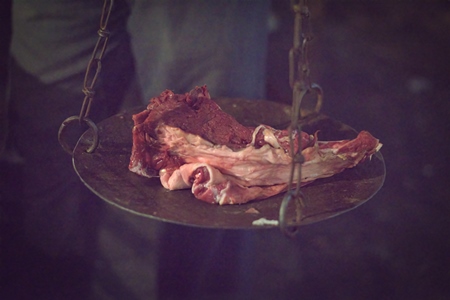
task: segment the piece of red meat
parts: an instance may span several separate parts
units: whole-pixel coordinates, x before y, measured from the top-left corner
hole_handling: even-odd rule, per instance
[[[167,89],[158,97],[152,98],[146,110],[133,116],[134,123],[133,134],[133,144],[129,167],[132,172],[148,177],[159,176],[163,186],[170,190],[190,188],[195,197],[205,202],[223,204],[236,204],[270,197],[286,190],[291,170],[291,160],[288,130],[278,130],[266,125],[261,125],[255,128],[241,125],[233,117],[222,111],[218,105],[212,100],[205,86],[197,87],[187,94],[175,94]],[[380,149],[381,145],[370,133],[363,131],[353,140],[324,142],[317,140],[317,136],[304,133],[293,132],[296,138],[300,133],[302,149],[305,161],[302,165],[302,186],[319,178],[329,177],[346,169],[353,167]]]

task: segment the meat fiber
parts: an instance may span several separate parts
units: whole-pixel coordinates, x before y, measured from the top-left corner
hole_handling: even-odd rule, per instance
[[[258,199],[263,199],[285,191],[289,180],[292,160],[290,151],[288,130],[278,130],[266,125],[261,125],[254,128],[241,125],[233,117],[222,111],[218,105],[212,100],[205,86],[197,87],[187,94],[175,94],[167,89],[157,97],[151,99],[147,109],[133,116],[134,124],[133,133],[133,144],[129,167],[130,171],[146,177],[160,176],[161,185],[170,190],[190,188],[195,197],[205,202],[222,204],[239,204]],[[318,141],[317,134],[311,135],[307,133],[293,131],[294,139],[300,134],[302,151],[305,161],[302,165],[302,186],[319,178],[329,177],[347,168],[351,168],[370,157],[381,148],[381,143],[366,131],[362,131],[354,140],[332,141]],[[299,145],[295,144],[294,149],[296,152]]]

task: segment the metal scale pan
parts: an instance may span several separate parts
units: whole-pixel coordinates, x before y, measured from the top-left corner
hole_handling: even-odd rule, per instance
[[[97,124],[99,130],[100,142],[94,154],[84,151],[91,145],[93,136],[92,130],[86,131],[81,137],[73,152],[73,163],[75,170],[85,185],[103,200],[120,208],[139,215],[171,223],[208,228],[241,229],[266,228],[267,226],[252,225],[254,221],[263,218],[270,220],[278,220],[280,208],[284,193],[264,200],[254,201],[246,204],[221,206],[206,203],[198,200],[192,195],[190,190],[169,191],[162,187],[158,178],[145,178],[129,171],[128,166],[132,144],[132,114],[145,109],[141,107],[111,117]],[[335,216],[350,210],[369,200],[382,187],[385,177],[385,166],[382,154],[378,152],[360,165],[329,178],[317,180],[301,189],[306,197],[305,207],[302,212],[301,225],[309,224]],[[215,99],[222,109],[235,117],[243,125],[254,126],[262,123],[276,127],[281,124],[288,124],[290,119],[290,106],[268,101],[254,101],[243,99]],[[304,120],[303,130],[310,133],[320,129],[320,139],[325,140],[341,140],[355,137],[356,133],[352,128],[322,114],[315,114]],[[295,220],[296,214],[294,204],[286,214],[287,220]]]

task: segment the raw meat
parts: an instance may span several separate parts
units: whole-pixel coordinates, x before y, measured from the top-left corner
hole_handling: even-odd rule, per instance
[[[130,171],[146,177],[160,176],[161,185],[170,190],[190,188],[195,197],[205,202],[222,204],[239,204],[258,199],[264,199],[282,192],[286,190],[290,176],[291,164],[288,130],[278,130],[266,125],[261,125],[255,128],[241,125],[234,118],[222,111],[218,105],[212,100],[205,86],[197,87],[187,94],[175,94],[167,89],[157,97],[151,99],[147,109],[133,116],[134,123],[133,134],[133,144],[129,167]],[[334,141],[329,142],[319,141],[316,134],[312,135],[304,132],[292,132],[295,137],[300,133],[302,150],[305,161],[302,165],[302,186],[319,178],[328,177],[354,166],[370,157],[381,148],[381,143],[366,131],[362,131],[354,140]],[[299,149],[296,143],[295,150]]]

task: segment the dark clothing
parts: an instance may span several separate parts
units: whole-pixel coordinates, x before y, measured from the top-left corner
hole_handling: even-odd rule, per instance
[[[241,250],[245,248],[245,235],[229,232],[181,228],[131,214],[103,202],[84,186],[74,171],[69,157],[57,141],[58,130],[63,120],[72,115],[78,115],[84,95],[81,91],[85,69],[97,39],[102,2],[98,1],[75,1],[59,0],[47,1],[17,0],[13,3],[10,79],[10,145],[23,160],[15,177],[18,194],[8,196],[18,204],[15,210],[20,220],[17,225],[19,234],[10,247],[20,246],[24,253],[10,266],[12,273],[26,271],[30,262],[33,270],[42,270],[42,275],[51,278],[58,274],[63,276],[47,286],[36,285],[28,294],[47,299],[153,299],[159,295],[161,299],[198,299],[210,295],[234,295],[246,276],[240,268]],[[112,32],[102,64],[102,71],[95,87],[95,95],[90,117],[97,122],[110,116],[127,106],[141,105],[151,97],[169,88],[180,94],[205,83],[214,97],[237,96],[255,99],[264,97],[268,1],[116,1],[108,27]],[[75,141],[82,133],[74,128],[67,140]],[[31,273],[21,279],[27,281],[38,275]],[[241,274],[233,279],[227,278],[229,274]],[[75,287],[69,278],[77,278]],[[11,286],[12,295],[18,291]]]

